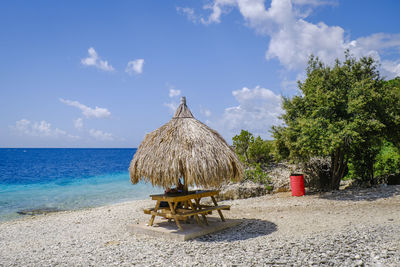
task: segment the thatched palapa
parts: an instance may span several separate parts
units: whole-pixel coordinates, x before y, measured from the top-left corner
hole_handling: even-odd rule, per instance
[[[226,181],[242,179],[243,171],[242,166],[236,155],[223,138],[215,131],[193,117],[193,116],[186,104],[186,99],[182,96],[181,103],[174,116],[169,122],[147,135],[140,145],[129,167],[130,172],[131,182],[135,184],[142,180],[165,188],[173,186],[177,184],[179,179],[183,177],[185,188],[195,185],[208,188],[213,187],[217,187]]]

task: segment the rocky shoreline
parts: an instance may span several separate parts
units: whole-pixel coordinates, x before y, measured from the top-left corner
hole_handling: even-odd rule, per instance
[[[226,217],[243,219],[243,223],[234,228],[186,242],[171,241],[140,235],[130,234],[127,230],[127,225],[148,219],[148,215],[143,214],[142,209],[154,205],[150,200],[137,201],[77,211],[61,212],[36,216],[30,216],[20,220],[0,223],[0,266],[133,266],[288,266],[400,266],[400,186],[388,186],[378,188],[345,190],[322,194],[307,195],[303,197],[291,197],[289,192],[273,194],[254,198],[227,201],[223,203],[231,205],[231,211],[225,213]]]

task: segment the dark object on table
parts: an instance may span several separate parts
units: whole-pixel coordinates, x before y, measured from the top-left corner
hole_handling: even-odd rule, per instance
[[[165,190],[165,194],[172,194],[183,193],[184,191],[184,185],[180,182],[182,181],[178,180],[178,184],[176,188],[168,188]]]

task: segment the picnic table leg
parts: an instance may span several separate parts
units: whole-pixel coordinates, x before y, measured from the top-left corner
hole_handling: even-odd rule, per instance
[[[221,210],[219,209],[217,210],[220,216],[222,221],[225,221],[224,217]],[[215,206],[218,206],[217,202],[214,196],[211,196],[211,198]]]
[[[184,208],[188,209],[189,207],[188,201],[186,201],[182,202],[183,209]],[[189,222],[188,217],[185,217],[185,223],[186,223],[190,224],[190,220]]]
[[[197,210],[197,207],[194,205],[193,204],[191,200],[188,200],[188,203],[192,210],[195,211]],[[196,220],[199,225],[202,225],[202,223],[199,218],[197,214],[194,215]]]
[[[184,208],[185,203],[184,202],[172,202],[175,204],[173,205],[174,211],[176,211],[179,204],[180,203],[181,203],[181,206],[182,204]],[[184,219],[186,224],[187,222],[188,224],[187,218]]]
[[[209,225],[207,218],[205,214],[201,214],[204,221],[206,225]],[[200,201],[200,199],[195,199],[196,204],[199,210],[201,210]]]
[[[180,202],[175,202],[173,207],[174,209],[175,211],[177,207],[179,203]],[[168,218],[168,222],[171,222],[171,220],[172,219]]]
[[[150,220],[149,222],[149,226],[152,226],[156,215],[152,215]],[[154,211],[157,212],[160,204],[160,200],[157,200],[156,205]]]
[[[179,229],[183,231],[183,229],[179,222],[179,221],[176,217],[176,213],[174,208],[174,204],[173,206],[172,202],[168,202],[171,212],[174,218],[175,222]]]

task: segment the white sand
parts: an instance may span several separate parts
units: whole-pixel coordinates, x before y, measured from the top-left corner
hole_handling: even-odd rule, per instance
[[[29,217],[14,221],[0,223],[0,266],[102,266],[123,265],[160,266],[183,265],[213,266],[288,265],[300,266],[307,265],[345,265],[400,266],[400,186],[389,186],[384,188],[341,192],[292,198],[288,192],[251,199],[227,201],[223,204],[232,204],[231,211],[223,212],[227,218],[244,218],[245,222],[240,226],[194,240],[185,242],[171,241],[139,235],[130,234],[126,228],[130,224],[149,219],[149,215],[144,215],[141,209],[155,205],[151,200],[137,201],[78,211],[62,212],[45,215]]]

